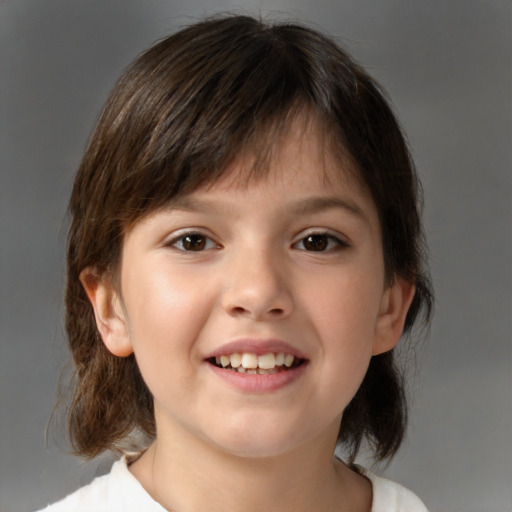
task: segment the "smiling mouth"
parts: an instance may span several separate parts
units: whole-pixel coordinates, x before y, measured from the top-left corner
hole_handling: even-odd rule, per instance
[[[216,367],[235,372],[249,374],[269,375],[284,372],[302,365],[307,361],[289,354],[280,352],[278,353],[269,353],[261,355],[257,355],[253,353],[238,353],[228,354],[210,358],[208,362]]]

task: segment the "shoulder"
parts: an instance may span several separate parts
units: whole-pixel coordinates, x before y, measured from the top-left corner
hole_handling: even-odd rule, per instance
[[[125,457],[113,464],[109,474],[96,478],[89,484],[79,489],[62,500],[39,511],[40,512],[90,512],[94,509],[94,512],[139,512],[143,510],[149,512],[164,512],[163,508],[151,498],[128,469]]]
[[[80,512],[90,510],[92,506],[100,512],[104,510],[104,506],[107,499],[109,486],[110,474],[95,478],[90,484],[79,489],[56,503],[38,511],[39,512]]]
[[[364,475],[371,481],[373,489],[373,502],[371,512],[429,512],[422,501],[411,491],[399,484],[390,480],[378,476],[362,467],[357,466],[357,471]]]

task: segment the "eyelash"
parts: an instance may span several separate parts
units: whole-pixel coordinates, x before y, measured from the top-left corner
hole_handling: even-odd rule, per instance
[[[292,248],[309,252],[330,252],[350,247],[348,243],[329,233],[317,232],[311,232],[292,245]],[[184,252],[200,252],[221,247],[213,239],[202,233],[193,231],[180,234],[169,241],[167,245]],[[305,244],[314,244],[308,249]],[[185,244],[189,244],[188,249]],[[303,248],[298,247],[302,244]]]
[[[204,234],[199,232],[188,232],[177,235],[166,244],[177,249],[184,252],[200,252],[211,249],[219,248],[219,245],[215,242],[211,238]],[[186,248],[185,245],[186,243],[197,244],[199,243],[198,248]]]
[[[310,232],[293,245],[294,248],[298,248],[299,244],[312,243],[318,248],[313,249],[313,248],[308,249],[304,247],[302,250],[309,252],[330,252],[350,247],[349,244],[337,237],[329,233],[321,232]]]

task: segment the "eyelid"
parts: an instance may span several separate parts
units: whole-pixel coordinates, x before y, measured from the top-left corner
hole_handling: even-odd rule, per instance
[[[318,235],[334,238],[347,245],[351,245],[350,241],[348,236],[344,234],[337,230],[329,228],[321,227],[310,227],[299,232],[295,237],[296,241],[299,241],[307,236]]]
[[[202,252],[216,248],[220,248],[221,246],[215,239],[212,235],[207,233],[205,229],[199,228],[184,228],[179,230],[175,231],[169,236],[165,239],[162,245],[166,247],[174,248],[182,252]],[[199,236],[203,237],[207,240],[207,244],[209,245],[213,244],[214,247],[206,247],[201,251],[186,251],[185,249],[177,247],[178,242],[187,236]],[[212,244],[208,244],[209,241]]]
[[[325,237],[335,241],[339,249],[347,248],[351,247],[352,244],[349,242],[347,237],[337,231],[332,230],[324,228],[310,228],[299,233],[295,238],[295,242],[293,242],[292,247],[296,247],[302,241],[310,236],[325,236]],[[329,252],[336,249],[332,249],[322,252]]]

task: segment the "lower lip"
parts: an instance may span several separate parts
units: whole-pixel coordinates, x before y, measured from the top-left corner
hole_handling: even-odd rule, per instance
[[[265,374],[267,375],[241,373],[231,370],[227,370],[208,363],[206,363],[216,375],[238,390],[250,393],[264,393],[276,391],[290,385],[299,378],[304,372],[307,366],[307,362],[303,362],[300,366],[273,374]]]

